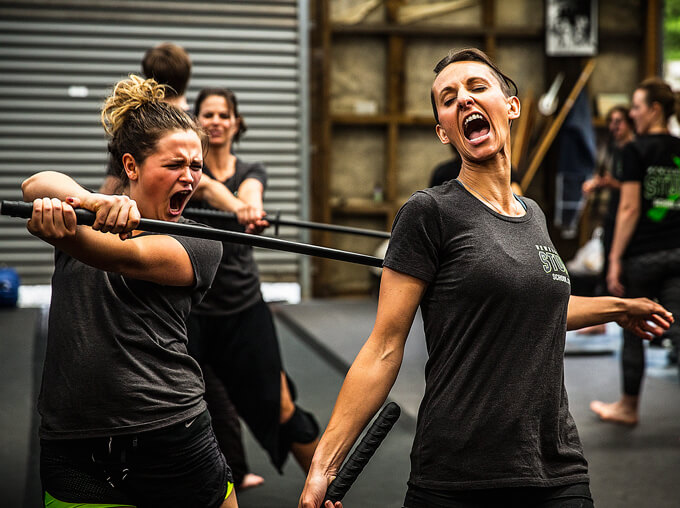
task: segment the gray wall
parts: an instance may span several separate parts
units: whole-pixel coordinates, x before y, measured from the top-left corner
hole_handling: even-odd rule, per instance
[[[194,63],[188,96],[190,104],[203,86],[226,86],[235,90],[249,130],[235,150],[246,161],[264,161],[271,179],[265,198],[265,209],[271,212],[280,210],[288,217],[304,216],[303,187],[306,168],[305,83],[305,34],[297,0],[205,1],[49,0],[8,2],[0,0],[0,199],[21,200],[20,181],[35,172],[48,169],[66,172],[88,187],[97,189],[103,178],[106,162],[106,141],[99,120],[99,106],[115,82],[132,72],[140,74],[140,62],[146,49],[166,40],[185,46]],[[24,283],[48,283],[52,270],[52,248],[27,234],[24,221],[0,217],[0,263],[17,268]],[[264,279],[294,281],[301,277],[301,260],[295,255],[270,251],[255,252]],[[298,230],[282,228],[281,238],[300,240]]]

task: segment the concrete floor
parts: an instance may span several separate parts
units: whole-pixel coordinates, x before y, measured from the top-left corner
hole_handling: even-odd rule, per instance
[[[677,508],[680,504],[680,390],[676,369],[665,366],[665,351],[649,348],[648,367],[641,412],[642,421],[635,429],[602,424],[587,409],[592,398],[612,400],[618,395],[618,330],[614,327],[608,329],[608,336],[584,338],[569,334],[565,376],[572,414],[576,420],[590,465],[591,487],[598,508]],[[305,302],[301,305],[275,306],[284,364],[298,385],[299,403],[316,414],[323,427],[327,422],[346,369],[370,331],[375,317],[375,300]],[[40,506],[35,430],[36,418],[34,403],[43,346],[34,340],[38,309],[0,310],[0,487],[2,506],[31,508]],[[414,419],[424,385],[423,366],[426,358],[421,325],[417,319],[409,337],[402,370],[390,397],[402,406],[403,415],[345,499],[347,508],[401,507],[409,470],[408,458],[414,429]],[[304,476],[292,459],[286,464],[283,477],[278,475],[246,430],[246,447],[251,470],[264,476],[266,481],[262,487],[239,493],[240,506],[246,508],[295,507],[304,482]]]
[[[579,430],[585,453],[590,465],[591,489],[598,508],[680,508],[680,388],[677,368],[667,366],[665,349],[647,348],[647,371],[641,405],[641,423],[633,429],[603,423],[587,408],[593,398],[613,402],[619,395],[619,367],[620,327],[609,323],[606,335],[583,336],[568,331],[565,361],[565,381],[570,401],[570,408]],[[353,360],[371,329],[375,320],[376,300],[310,301],[300,305],[280,307],[278,314],[306,342],[339,369],[345,368]],[[426,356],[421,318],[418,313],[409,336],[401,370],[390,397],[401,405],[405,414],[415,417],[424,388],[424,367]],[[411,442],[403,442],[403,453],[408,454]]]

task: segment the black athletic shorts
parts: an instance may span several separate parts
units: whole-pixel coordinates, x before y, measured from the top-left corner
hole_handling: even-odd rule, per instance
[[[455,491],[444,491],[420,488],[409,484],[403,508],[590,508],[594,507],[588,483],[579,483],[570,485],[557,487],[540,487],[500,488],[477,490]]]
[[[218,508],[227,496],[229,483],[233,483],[231,471],[217,444],[211,425],[210,415],[207,410],[196,417],[161,429],[130,435],[91,439],[41,440],[41,478],[44,492],[62,502],[72,503],[133,505],[139,508]]]

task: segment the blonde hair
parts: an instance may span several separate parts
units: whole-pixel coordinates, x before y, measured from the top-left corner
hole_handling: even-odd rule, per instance
[[[154,79],[145,79],[131,74],[128,78],[117,83],[112,94],[106,100],[102,108],[101,117],[102,124],[110,139],[108,146],[111,162],[124,182],[127,178],[122,163],[122,155],[129,152],[139,165],[155,150],[158,141],[166,134],[176,130],[193,130],[199,136],[204,153],[207,148],[207,135],[190,115],[180,109],[165,102],[165,85],[158,84]]]

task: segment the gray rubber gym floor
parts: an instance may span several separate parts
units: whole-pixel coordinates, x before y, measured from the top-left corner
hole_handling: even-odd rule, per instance
[[[576,420],[590,465],[592,491],[599,508],[639,507],[660,508],[680,506],[680,391],[676,370],[665,365],[665,350],[648,348],[648,377],[645,382],[640,425],[633,429],[603,424],[588,412],[588,404],[591,399],[613,400],[618,394],[618,332],[614,326],[603,336],[585,338],[569,334],[565,374],[572,413]],[[284,363],[298,386],[299,403],[316,414],[322,425],[326,423],[343,378],[342,373],[353,358],[370,331],[375,317],[375,302],[371,300],[311,301],[297,305],[275,306]],[[40,314],[38,309],[0,310],[0,478],[1,506],[31,508],[40,506],[40,486],[37,474],[37,444],[34,438],[36,419],[34,397],[44,345],[35,340]],[[421,323],[417,320],[409,336],[403,367],[390,397],[402,406],[402,417],[344,500],[348,508],[399,507],[405,491],[409,468],[408,459],[418,402],[423,390],[423,368],[425,357]],[[295,507],[305,478],[292,459],[286,464],[283,477],[277,474],[264,454],[246,431],[246,447],[252,471],[265,477],[265,485],[239,494],[239,505],[246,508]]]

